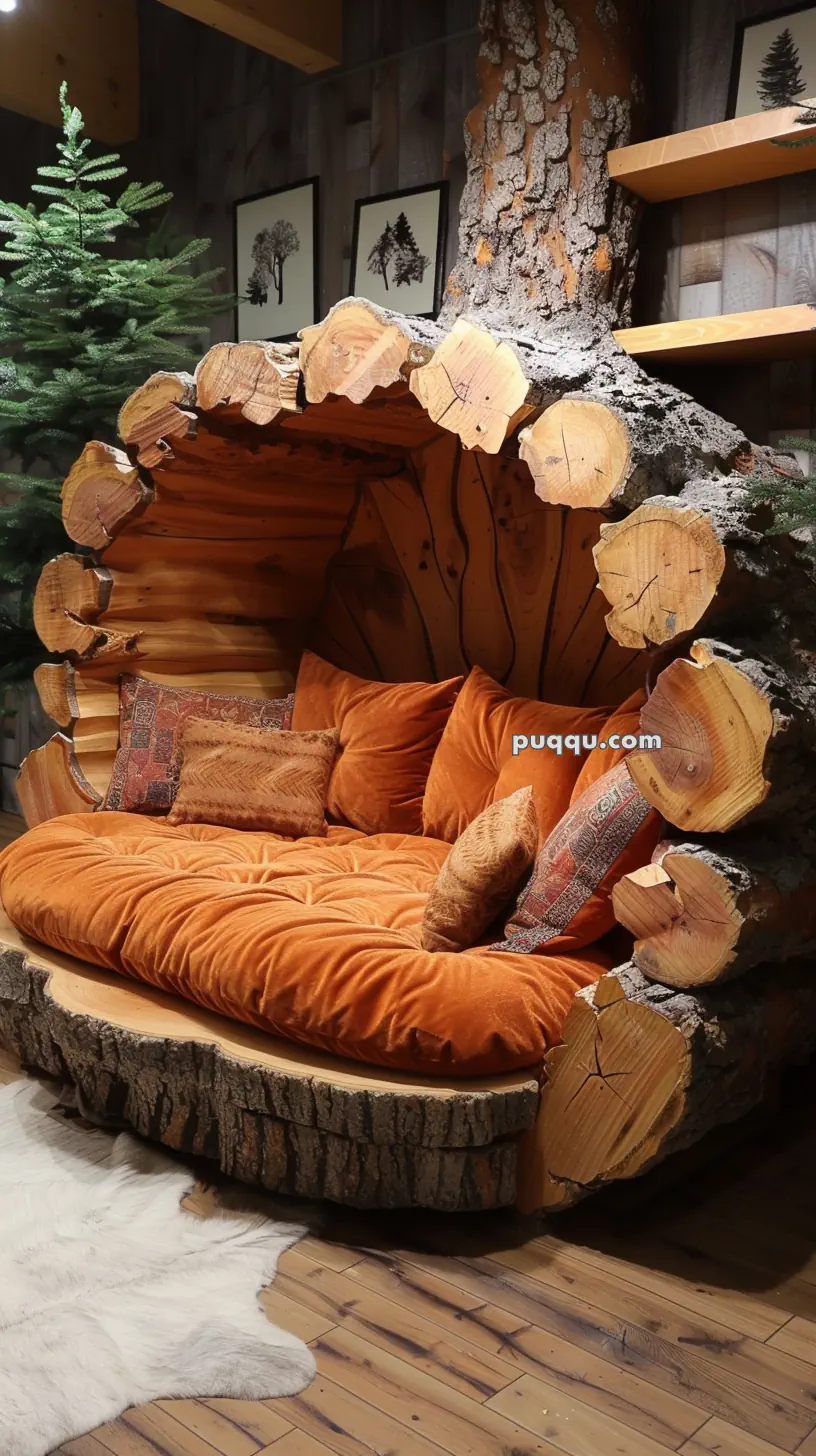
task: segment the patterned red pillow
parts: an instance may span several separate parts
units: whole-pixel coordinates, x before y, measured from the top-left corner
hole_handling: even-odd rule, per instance
[[[530,879],[518,898],[514,914],[505,926],[505,939],[487,948],[496,951],[525,953],[574,951],[589,945],[611,930],[616,922],[611,900],[612,890],[622,876],[648,863],[661,835],[662,819],[635,786],[624,761],[595,781],[569,808],[540,850]]]
[[[154,814],[166,814],[172,806],[178,786],[181,762],[181,736],[184,725],[190,717],[268,730],[289,730],[291,723],[294,694],[278,700],[258,699],[167,686],[131,675],[123,675],[120,681],[120,743],[104,807],[108,810]]]

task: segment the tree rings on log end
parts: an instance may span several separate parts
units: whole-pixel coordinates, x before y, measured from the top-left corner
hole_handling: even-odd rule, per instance
[[[410,388],[431,419],[459,437],[465,449],[478,449],[486,453],[498,453],[513,421],[527,400],[529,385],[515,354],[508,344],[496,340],[490,333],[460,318],[426,365],[413,371],[410,377]]]
[[[162,464],[172,452],[170,442],[174,439],[182,439],[195,433],[196,417],[193,411],[196,401],[195,382],[188,373],[160,371],[153,375],[125,401],[118,416],[118,429],[121,440],[136,450],[138,462],[148,469]]]
[[[126,652],[132,637],[127,634],[97,625],[97,619],[106,608],[111,595],[112,575],[106,568],[94,564],[87,558],[65,552],[48,562],[41,573],[35,592],[33,606],[34,626],[43,644],[52,652],[74,654],[78,657],[106,656],[112,653]]]
[[[682,1116],[684,1090],[689,1073],[688,1049],[683,1034],[655,1010],[606,991],[607,977],[576,997],[564,1026],[564,1043],[546,1057],[547,1081],[535,1127],[523,1137],[520,1153],[518,1206],[523,1213],[569,1207],[597,1187],[617,1178],[632,1176],[655,1155],[662,1141]]]
[[[726,553],[708,516],[693,507],[677,507],[646,502],[623,521],[601,525],[601,541],[593,548],[599,586],[612,607],[605,620],[610,635],[623,646],[635,649],[663,643],[694,629],[710,606],[725,571]]]
[[[401,379],[413,346],[407,333],[372,305],[363,300],[352,299],[336,306],[322,323],[301,329],[300,364],[303,373],[307,402],[320,403],[331,394],[348,398],[353,403],[362,404],[377,387],[386,388]]]
[[[771,706],[756,686],[732,663],[714,656],[704,644],[696,641],[690,650],[693,661],[678,658],[659,674],[652,693],[641,712],[641,732],[661,737],[661,748],[635,750],[626,758],[631,775],[645,797],[676,827],[701,832],[724,831],[741,821],[768,796],[770,785],[763,773],[766,750],[775,729]]]
[[[16,789],[28,828],[60,815],[94,811],[103,801],[87,780],[78,765],[71,740],[61,733],[52,736],[45,745],[29,753],[22,763],[17,780]]]
[[[651,979],[678,988],[710,984],[723,978],[733,961],[744,922],[732,885],[714,866],[683,852],[657,851],[656,862],[625,876],[613,890],[613,904],[617,920],[636,936],[633,958],[638,968]]]
[[[244,419],[259,426],[271,424],[283,413],[299,412],[298,393],[300,374],[297,346],[263,342],[242,342],[238,343],[221,343],[212,347],[197,366],[195,377],[198,408],[207,412],[221,405],[239,405]]]
[[[100,551],[107,547],[128,519],[141,509],[151,498],[151,492],[142,484],[137,466],[132,465],[125,452],[97,441],[92,441],[86,445],[65,480],[62,491],[62,516],[66,531],[72,540],[78,544]]]
[[[628,432],[622,420],[604,404],[590,399],[565,398],[552,405],[519,435],[519,457],[526,462],[533,476],[536,493],[544,502],[576,508],[602,508],[610,503],[630,476],[631,460]]]

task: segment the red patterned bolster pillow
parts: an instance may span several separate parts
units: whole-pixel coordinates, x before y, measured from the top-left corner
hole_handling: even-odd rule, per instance
[[[488,947],[494,951],[521,953],[560,952],[586,947],[606,934],[616,924],[610,896],[615,885],[624,875],[648,863],[661,835],[662,820],[636,787],[624,761],[595,781],[569,808],[540,850],[531,877],[517,900],[515,911],[505,927],[505,940]]]

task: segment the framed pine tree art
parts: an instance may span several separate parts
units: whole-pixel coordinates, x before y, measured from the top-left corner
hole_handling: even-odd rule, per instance
[[[738,25],[729,97],[728,117],[736,117],[800,104],[816,96],[816,3],[808,2],[790,5],[754,21],[745,21]]]
[[[414,316],[435,317],[441,305],[447,220],[448,183],[440,182],[422,187],[412,188],[357,201],[355,207],[350,284],[350,295],[361,294],[376,304]]]

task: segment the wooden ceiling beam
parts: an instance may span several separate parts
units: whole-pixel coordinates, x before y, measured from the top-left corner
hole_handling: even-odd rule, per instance
[[[0,106],[51,125],[60,126],[59,90],[62,80],[68,81],[70,101],[83,112],[87,134],[96,140],[117,145],[137,138],[139,127],[139,57],[136,0],[23,0],[12,12],[0,12]]]
[[[342,0],[160,0],[163,4],[290,64],[303,71],[313,73],[329,69],[340,63],[342,50]]]

